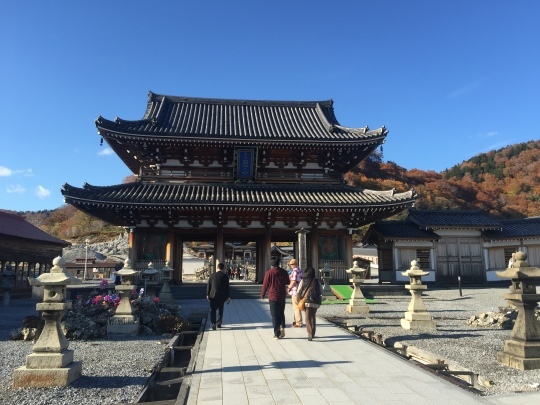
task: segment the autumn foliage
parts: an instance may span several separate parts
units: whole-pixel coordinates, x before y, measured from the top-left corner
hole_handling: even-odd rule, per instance
[[[376,190],[395,189],[398,193],[415,188],[418,195],[416,208],[425,210],[452,209],[480,209],[486,215],[495,219],[532,217],[540,215],[540,141],[530,141],[525,143],[517,144],[476,156],[440,173],[415,169],[408,170],[390,161],[384,163],[382,153],[375,152],[345,175],[345,180],[349,185]],[[68,205],[51,211],[28,212],[24,213],[27,220],[47,232],[62,239],[72,241],[81,241],[88,237],[93,241],[106,240],[117,235],[122,230],[90,216]],[[122,181],[125,183],[135,181],[134,176],[128,176]]]

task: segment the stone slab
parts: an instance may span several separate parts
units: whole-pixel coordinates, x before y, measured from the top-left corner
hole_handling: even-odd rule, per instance
[[[402,328],[407,330],[428,331],[435,331],[436,329],[436,323],[432,320],[415,320],[401,319],[401,324]]]
[[[73,362],[74,356],[74,351],[67,349],[59,353],[50,353],[42,352],[29,354],[26,358],[26,368],[31,369],[49,369],[62,368],[68,365]]]
[[[361,306],[354,306],[348,305],[346,306],[346,310],[348,313],[355,314],[369,314],[370,310],[368,306],[367,305]]]
[[[107,333],[108,335],[113,334],[136,335],[138,334],[139,330],[139,324],[138,322],[136,323],[114,324],[108,324],[107,327]]]
[[[404,318],[409,321],[432,321],[432,316],[427,312],[405,312],[404,314]]]
[[[525,358],[540,358],[540,341],[524,341],[515,339],[511,339],[504,342],[504,348],[503,352],[508,354],[508,355]]]
[[[22,388],[29,387],[34,388],[57,387],[64,387],[79,378],[82,374],[82,362],[73,362],[68,367],[49,369],[29,369],[24,366],[15,369],[13,375],[13,388]]]
[[[504,352],[498,352],[496,357],[498,362],[502,364],[522,371],[529,370],[533,370],[540,369],[540,358],[525,358],[517,356],[512,355]]]

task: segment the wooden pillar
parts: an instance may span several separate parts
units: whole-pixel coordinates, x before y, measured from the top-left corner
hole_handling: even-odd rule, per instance
[[[267,227],[266,226],[263,238],[262,244],[259,255],[261,256],[260,264],[262,265],[257,267],[257,280],[262,283],[266,270],[270,269],[271,263],[271,259],[270,255],[271,249],[271,228]]]
[[[352,261],[353,254],[353,250],[352,232],[351,232],[346,235],[345,240],[347,256],[346,257],[347,265],[347,269],[349,269],[353,267],[353,259]]]
[[[176,238],[173,234],[173,246],[171,254],[172,258],[171,267],[173,269],[172,278],[172,282],[175,284],[181,284],[183,275],[183,245],[184,241],[180,235],[176,235]]]
[[[128,230],[128,246],[129,250],[128,257],[131,261],[131,265],[133,269],[134,268],[136,264],[137,255],[136,242],[135,227],[134,227],[125,228]]]
[[[310,234],[310,241],[312,250],[311,251],[311,263],[315,270],[316,275],[319,275],[318,253],[319,241],[319,233],[318,228],[314,227],[313,227]]]
[[[213,270],[215,273],[217,266],[218,262],[224,263],[224,253],[225,255],[224,248],[225,248],[224,243],[224,237],[223,230],[222,226],[218,226],[216,236],[214,250],[214,263]]]

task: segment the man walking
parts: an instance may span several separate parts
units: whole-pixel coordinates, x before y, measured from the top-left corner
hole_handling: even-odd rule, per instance
[[[270,311],[272,319],[274,339],[285,338],[285,302],[287,294],[287,289],[289,282],[287,271],[279,267],[279,259],[273,259],[271,263],[271,267],[265,274],[261,291],[261,299],[265,298],[267,291],[270,307]]]
[[[207,287],[206,299],[210,301],[210,317],[212,325],[212,329],[216,331],[216,327],[221,328],[222,324],[225,300],[226,301],[230,302],[230,298],[229,277],[222,271],[224,268],[224,263],[219,263],[217,266],[217,271],[210,276]],[[216,320],[216,309],[218,312],[217,323]]]

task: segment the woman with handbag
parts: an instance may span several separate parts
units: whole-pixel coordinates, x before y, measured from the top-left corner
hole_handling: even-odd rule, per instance
[[[308,341],[311,341],[315,337],[316,327],[316,313],[321,304],[321,286],[319,281],[316,277],[314,267],[309,264],[303,273],[303,277],[298,287],[297,297],[298,301],[298,308],[306,311],[305,320],[308,337]]]

